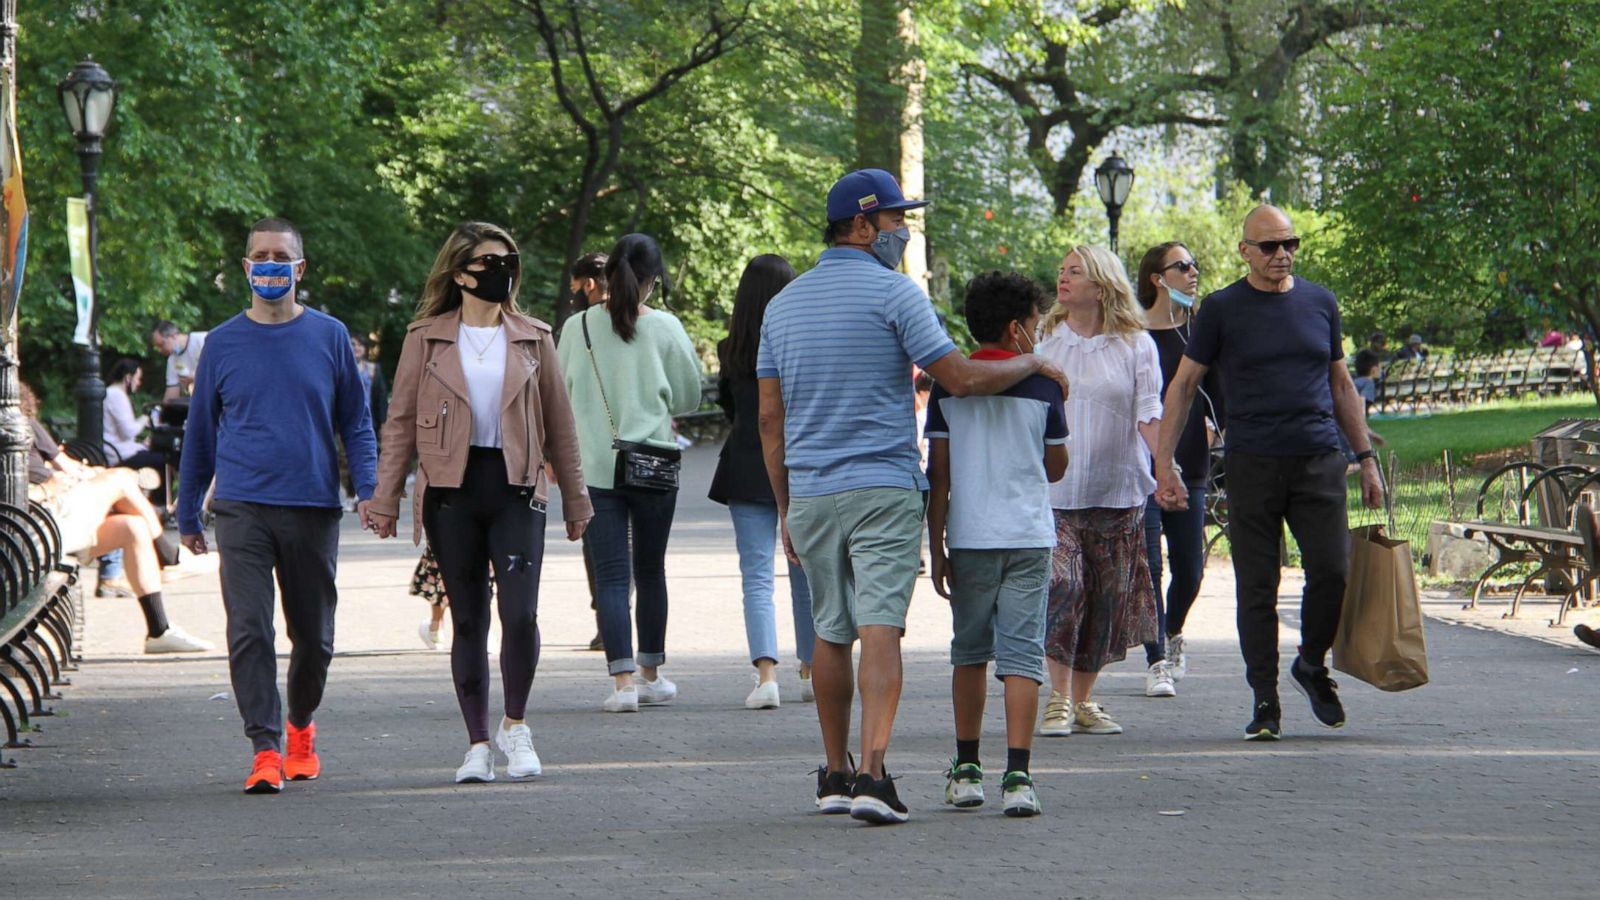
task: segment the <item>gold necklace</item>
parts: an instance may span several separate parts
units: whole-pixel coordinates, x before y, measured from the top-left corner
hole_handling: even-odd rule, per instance
[[[478,346],[467,330],[468,326],[463,325],[461,334],[476,357],[477,362],[482,363],[486,354],[492,347],[503,325],[503,320],[491,334],[483,346]]]

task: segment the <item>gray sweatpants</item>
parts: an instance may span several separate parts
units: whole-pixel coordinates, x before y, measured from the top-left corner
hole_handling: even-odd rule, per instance
[[[254,750],[282,750],[283,716],[277,681],[273,612],[274,576],[281,595],[287,633],[292,646],[287,685],[289,720],[299,728],[309,724],[321,701],[334,646],[335,579],[340,509],[276,506],[218,499],[212,503],[220,562],[221,587],[226,614],[230,669],[235,699]]]

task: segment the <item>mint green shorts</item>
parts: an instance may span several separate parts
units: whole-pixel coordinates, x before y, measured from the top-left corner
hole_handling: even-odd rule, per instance
[[[817,636],[831,643],[848,644],[856,641],[859,626],[881,625],[905,629],[906,615],[917,578],[925,509],[925,493],[914,489],[868,488],[822,496],[791,498],[787,520],[790,536],[811,586],[813,619]]]

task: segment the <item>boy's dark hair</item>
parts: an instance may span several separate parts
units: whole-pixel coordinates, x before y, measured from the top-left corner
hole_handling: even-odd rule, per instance
[[[1014,321],[1023,321],[1047,307],[1048,299],[1037,283],[1021,273],[992,271],[975,277],[965,286],[964,313],[968,328],[974,339],[987,343],[997,342],[1003,338],[1008,325]]]

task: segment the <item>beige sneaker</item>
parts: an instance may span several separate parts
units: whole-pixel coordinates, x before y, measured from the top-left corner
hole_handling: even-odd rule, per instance
[[[1078,733],[1097,734],[1119,734],[1123,731],[1122,727],[1108,716],[1099,704],[1092,701],[1084,701],[1077,704],[1073,716],[1073,731]]]
[[[1046,705],[1039,729],[1039,734],[1045,736],[1069,736],[1072,732],[1071,700],[1067,695],[1052,691]]]

